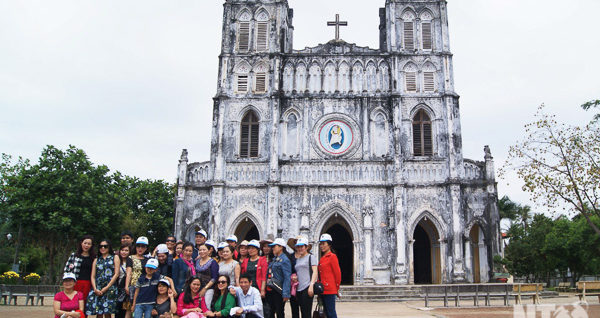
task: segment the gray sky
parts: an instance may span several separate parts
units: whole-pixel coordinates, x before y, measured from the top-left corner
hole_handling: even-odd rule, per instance
[[[63,148],[70,143],[85,150],[92,161],[140,178],[156,178],[174,182],[180,150],[188,147],[191,161],[208,161],[212,105],[212,98],[216,92],[216,78],[221,32],[223,1],[205,0],[103,0],[89,1],[71,0],[1,0],[0,8],[0,152],[37,159],[43,146],[50,144]],[[596,0],[449,0],[448,6],[456,88],[460,95],[464,152],[466,158],[483,160],[483,145],[489,144],[498,168],[504,160],[509,146],[522,136],[524,123],[532,121],[537,106],[542,103],[562,120],[575,124],[588,122],[592,116],[578,108],[583,102],[600,97],[599,20],[600,1]],[[351,24],[340,32],[344,40],[363,46],[378,47],[378,8],[384,5],[385,0],[288,0],[295,13],[295,49],[318,45],[334,38],[333,29],[324,25],[338,13]],[[518,179],[499,181],[499,193],[528,204],[528,196],[521,191]]]

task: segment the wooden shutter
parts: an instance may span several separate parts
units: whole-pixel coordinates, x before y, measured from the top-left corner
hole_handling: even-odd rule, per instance
[[[268,22],[257,22],[257,51],[267,51],[268,49]]]
[[[238,75],[237,78],[237,89],[236,91],[240,93],[243,93],[248,91],[248,75]]]
[[[413,119],[413,156],[433,156],[432,128],[432,124],[430,119],[428,115],[422,110],[420,110]]]
[[[419,123],[413,123],[413,148],[414,156],[423,156],[422,147],[422,142],[421,127]]]
[[[255,91],[258,92],[266,92],[266,73],[257,73],[256,76]]]
[[[406,91],[409,92],[415,92],[417,91],[416,78],[416,72],[406,72],[405,75],[406,87]]]
[[[414,40],[414,24],[411,20],[411,22],[404,22],[404,49],[407,50],[413,50],[415,49]]]
[[[434,72],[424,72],[424,91],[427,92],[434,92],[435,90],[435,82],[434,78],[435,78]]]
[[[432,26],[431,22],[423,22],[422,25],[422,44],[423,50],[432,50]]]
[[[240,157],[245,158],[257,158],[259,153],[259,125],[258,118],[253,111],[249,111],[242,119],[240,134]]]
[[[250,32],[250,23],[248,22],[239,22],[238,39],[238,50],[242,52],[247,52],[249,48]]]

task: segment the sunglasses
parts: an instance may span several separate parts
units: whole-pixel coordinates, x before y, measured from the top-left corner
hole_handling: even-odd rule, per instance
[[[218,284],[227,284],[227,281],[218,281]]]
[[[166,240],[166,242],[175,242],[177,241],[173,239],[170,239]]]
[[[137,243],[136,248],[147,248],[147,245],[142,244],[138,244]]]
[[[109,245],[99,245],[99,248],[107,248],[105,249],[109,248]]]

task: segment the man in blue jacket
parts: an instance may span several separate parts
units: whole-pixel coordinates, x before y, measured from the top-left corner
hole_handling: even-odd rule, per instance
[[[292,271],[291,263],[284,251],[286,243],[283,238],[278,238],[270,245],[273,249],[274,258],[269,264],[269,274],[270,280],[267,281],[267,290],[266,297],[271,307],[270,317],[266,318],[274,318],[276,313],[278,318],[284,318],[284,304],[290,299],[291,283],[290,279]]]

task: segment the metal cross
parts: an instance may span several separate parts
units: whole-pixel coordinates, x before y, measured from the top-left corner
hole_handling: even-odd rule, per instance
[[[338,41],[340,40],[340,26],[348,26],[348,22],[346,21],[340,21],[339,16],[339,14],[336,14],[336,21],[333,21],[327,22],[327,26],[335,26],[336,29],[335,40]]]

